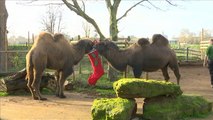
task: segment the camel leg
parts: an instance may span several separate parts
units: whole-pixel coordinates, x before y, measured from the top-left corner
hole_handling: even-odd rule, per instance
[[[177,84],[179,85],[179,83],[181,75],[180,76],[178,65],[174,65],[176,66],[170,66],[170,67],[173,71],[175,75],[177,80]]]
[[[142,74],[142,70],[135,68],[133,68],[134,77],[136,78],[140,78],[141,74]]]
[[[40,86],[42,74],[42,72],[40,72],[36,71],[35,73],[34,71],[34,79],[32,85],[32,89],[33,87],[34,91],[38,98],[38,100],[47,100],[47,99],[42,97],[40,91]]]
[[[59,96],[59,81],[61,72],[60,71],[56,71],[55,73],[56,83],[56,96]]]
[[[167,66],[161,69],[161,70],[163,74],[165,81],[168,82],[170,78],[168,74],[168,70]]]
[[[63,92],[64,90],[64,83],[67,77],[73,73],[73,69],[65,69],[67,70],[63,70],[60,75],[59,82],[59,92],[58,97],[62,98],[66,98],[66,97]]]
[[[36,100],[39,98],[36,96],[32,86],[33,80],[33,73],[29,73],[30,77],[30,79],[28,79],[27,84],[28,87],[31,93],[33,99]]]

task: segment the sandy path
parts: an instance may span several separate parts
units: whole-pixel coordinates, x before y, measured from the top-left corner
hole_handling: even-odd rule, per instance
[[[31,96],[16,96],[0,97],[0,118],[3,120],[91,120],[91,111],[90,111],[92,103],[95,98],[84,94],[76,93],[64,92],[67,97],[66,99],[60,99],[52,95],[45,96],[48,98],[48,101],[39,101],[31,100]],[[213,90],[210,86],[209,75],[207,68],[194,66],[192,67],[181,67],[180,70],[182,76],[181,81],[181,87],[184,93],[198,94],[203,96],[213,102]],[[162,75],[163,74],[159,71],[153,73],[149,73],[150,79],[163,79]],[[138,105],[138,112],[141,113],[142,111],[142,105],[143,101],[141,99],[137,99]],[[213,113],[205,119],[192,119],[195,120],[213,120]],[[172,82],[176,82],[175,77],[171,71],[169,72]]]
[[[67,99],[60,99],[53,96],[46,96],[48,99],[48,101],[37,101],[31,100],[30,96],[25,97],[27,96],[2,97],[0,101],[0,113],[1,119],[6,120],[58,120],[90,120],[91,118],[90,112],[90,108],[92,104],[93,99],[81,94],[75,93],[64,93],[67,95]]]

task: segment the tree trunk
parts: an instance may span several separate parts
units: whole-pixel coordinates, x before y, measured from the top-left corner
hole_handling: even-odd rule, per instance
[[[6,77],[0,80],[0,91],[3,91],[8,93],[12,93],[16,92],[20,90],[24,90],[28,91],[27,82],[27,80],[25,80],[26,73],[26,69],[24,69],[11,76]],[[52,90],[53,92],[56,88],[54,87],[56,87],[55,82],[56,84],[54,75],[47,74],[43,74],[42,77],[41,84],[41,88],[47,88]]]
[[[118,11],[114,9],[116,8],[111,8],[110,15],[110,37],[113,41],[117,41],[118,39],[118,33],[117,20],[116,16],[117,12]]]
[[[6,28],[8,27],[6,27],[8,15],[5,4],[5,0],[0,0],[0,51],[5,51],[7,48],[7,30]],[[6,69],[5,64],[6,60],[6,56],[5,53],[0,52],[0,72],[4,72]]]
[[[117,16],[116,18],[117,14],[117,8],[113,7],[109,7],[110,17],[110,36],[111,40],[116,41],[118,40],[118,33],[117,20]],[[108,64],[108,78],[111,80],[109,81],[114,81],[118,80],[118,72]]]

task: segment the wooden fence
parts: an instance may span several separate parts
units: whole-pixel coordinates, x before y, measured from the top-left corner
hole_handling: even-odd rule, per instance
[[[202,54],[201,59],[203,59],[205,55],[205,52],[207,48],[209,45],[209,40],[204,40],[200,42],[200,46],[201,56]]]
[[[202,60],[201,55],[202,57],[202,54],[200,50],[198,50],[187,48],[181,48],[179,49],[174,49],[175,52],[178,59],[180,63],[183,62],[194,62],[201,61]]]
[[[176,53],[177,57],[180,63],[181,62],[187,62],[198,61],[202,60],[202,52],[199,50],[195,50],[188,48],[184,49],[174,49],[174,50]],[[8,65],[8,61],[10,61],[9,58],[12,58],[8,56],[12,54],[22,54],[22,57],[19,57],[23,59],[20,61],[23,61],[24,63],[26,54],[27,53],[30,47],[29,48],[29,44],[26,48],[26,50],[12,50],[0,51],[0,53],[2,53],[6,54],[6,61],[5,65],[6,69],[5,68],[5,73],[10,72],[14,72],[12,69],[12,71],[10,70]],[[89,60],[85,60],[88,58],[85,58],[88,56],[84,56],[86,57],[79,63],[79,65],[75,66],[75,70],[78,71],[77,73],[81,74],[83,70],[82,68],[86,67],[84,66],[84,62],[89,62]],[[127,41],[123,40],[125,41],[120,41],[114,42],[121,48],[125,48],[129,46],[135,42],[130,41],[132,42]],[[25,62],[24,65],[22,66],[25,66]]]

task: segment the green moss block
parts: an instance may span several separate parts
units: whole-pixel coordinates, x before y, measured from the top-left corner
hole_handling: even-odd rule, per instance
[[[131,99],[114,98],[109,99],[107,98],[100,98],[102,99],[98,99],[94,100],[91,110],[91,112],[93,120],[130,120],[135,111],[135,107],[136,103],[135,100]]]
[[[183,95],[181,96],[176,97],[178,98],[165,97],[161,97],[151,98],[145,99],[143,109],[143,117],[144,119],[155,120],[170,120],[183,119],[187,117],[198,117],[207,114],[211,111],[212,111],[212,103],[209,102],[202,97],[200,96],[189,96]]]
[[[121,79],[115,82],[114,81],[113,87],[115,91],[117,96],[123,98],[148,98],[165,95],[168,96],[177,96],[182,94],[182,92],[179,85],[175,84],[176,83],[161,81],[153,80],[149,80],[133,78],[123,78],[125,79]]]

